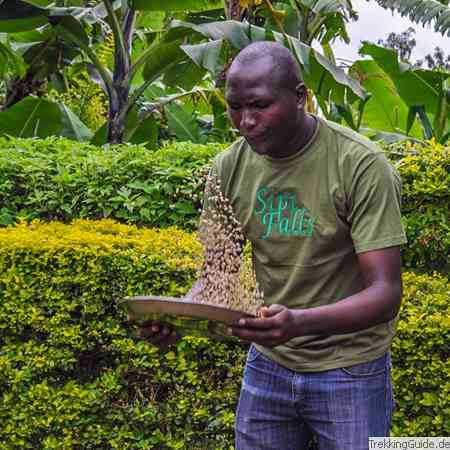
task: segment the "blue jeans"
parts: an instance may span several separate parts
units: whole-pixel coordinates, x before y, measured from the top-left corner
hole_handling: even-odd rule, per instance
[[[393,401],[390,371],[391,366],[389,353],[370,362],[322,372],[294,372],[272,361],[251,346],[246,363],[235,425],[236,450],[307,450],[310,437],[314,434],[319,450],[368,450],[368,436],[389,436]]]

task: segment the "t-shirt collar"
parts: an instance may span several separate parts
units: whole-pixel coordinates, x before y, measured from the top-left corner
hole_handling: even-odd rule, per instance
[[[319,132],[319,128],[321,127],[321,123],[318,117],[312,114],[310,114],[314,119],[316,123],[315,130],[310,138],[298,151],[293,154],[286,157],[276,158],[266,155],[263,156],[264,159],[272,163],[279,163],[283,164],[294,160],[302,156],[310,150],[316,140],[317,136]]]

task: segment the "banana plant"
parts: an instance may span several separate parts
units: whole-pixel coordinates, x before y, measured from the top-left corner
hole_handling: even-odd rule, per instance
[[[15,52],[11,45],[11,41],[6,33],[0,33],[0,78],[4,79],[7,73],[10,72],[14,74],[20,76],[25,74],[26,70],[26,64],[21,55]]]
[[[53,133],[81,140],[88,140],[93,136],[90,131],[69,108],[59,102],[55,103],[39,97],[46,95],[48,82],[60,78],[64,67],[70,64],[81,55],[81,51],[71,43],[63,40],[57,34],[55,24],[59,19],[59,15],[73,15],[91,25],[107,17],[100,4],[91,8],[70,7],[60,7],[57,0],[55,7],[49,1],[43,0],[36,2],[24,2],[16,0],[4,0],[0,5],[0,68],[3,76],[4,98],[2,105],[3,112],[0,114],[1,132],[24,137],[31,136],[45,137]],[[4,72],[2,61],[8,64]]]
[[[450,74],[434,70],[427,70],[415,68],[410,64],[400,60],[396,51],[366,42],[361,46],[360,53],[371,58],[355,61],[349,69],[349,74],[360,82],[368,94],[365,102],[353,102],[349,99],[342,105],[332,105],[325,113],[333,120],[339,122],[345,121],[352,128],[363,133],[376,140],[391,142],[406,140],[418,141],[433,138],[440,142],[445,142],[449,139],[450,125],[450,117],[448,105],[450,93]]]
[[[44,81],[50,75],[49,70],[43,70],[39,63],[53,61],[53,72],[61,72],[60,61],[71,61],[80,55],[88,61],[91,76],[103,87],[107,95],[109,103],[107,141],[111,143],[119,143],[123,141],[128,116],[151,83],[176,64],[188,58],[180,48],[180,36],[165,36],[164,32],[148,31],[149,22],[159,21],[161,26],[168,11],[202,10],[206,8],[222,6],[219,0],[169,0],[148,2],[137,0],[121,1],[103,0],[94,7],[83,7],[78,0],[64,1],[65,6],[59,6],[47,0],[4,0],[0,5],[0,32],[19,33],[45,33],[37,48],[33,44],[34,60],[28,62]],[[111,66],[100,60],[93,47],[97,38],[92,32],[93,27],[99,25],[114,35],[114,60]],[[143,42],[151,41],[150,45],[140,45],[140,55],[133,51],[133,44],[137,37]],[[48,49],[57,47],[53,53],[58,59],[49,58]],[[139,116],[137,120],[144,126],[149,117]],[[11,106],[21,98],[6,104]],[[65,48],[73,53],[64,53]]]
[[[449,137],[450,130],[448,126],[448,116],[450,96],[448,76],[446,73],[435,71],[433,77],[439,79],[435,83],[436,88],[431,98],[437,103],[426,107],[424,103],[418,105],[414,104],[410,105],[407,130],[417,117],[422,125],[425,138],[435,137],[439,142],[445,142]],[[449,0],[376,0],[379,5],[387,9],[398,12],[403,16],[407,17],[412,21],[427,26],[433,26],[434,30],[444,35],[450,36],[450,11]]]
[[[138,111],[137,106],[146,95],[151,85],[162,77],[165,82],[189,73],[194,77],[194,85],[201,82],[205,70],[211,73],[213,79],[223,79],[226,63],[235,53],[253,41],[261,39],[271,39],[282,43],[291,49],[303,67],[305,81],[319,99],[343,104],[346,97],[365,99],[366,94],[357,81],[348,76],[329,59],[296,37],[275,29],[258,27],[248,22],[226,21],[205,21],[205,8],[223,8],[223,2],[216,0],[158,0],[150,2],[143,0],[103,0],[94,7],[83,7],[78,0],[64,1],[65,6],[56,6],[48,0],[4,0],[0,5],[0,30],[19,33],[44,33],[45,37],[34,54],[36,62],[48,60],[46,50],[54,45],[57,50],[51,66],[55,73],[61,70],[60,60],[69,62],[81,57],[87,61],[91,78],[100,84],[107,95],[109,104],[107,130],[96,136],[97,140],[105,134],[108,143],[120,143],[125,138],[130,138],[133,130],[141,132],[143,127],[153,129],[152,116],[147,110]],[[99,29],[106,28],[114,37],[114,57],[112,63],[101,61],[95,50],[95,39],[100,39],[99,35],[92,34],[92,28]],[[318,12],[330,11],[335,14],[331,0],[319,0],[314,6]],[[312,22],[309,32],[318,34],[325,22]],[[224,108],[216,95],[213,107],[223,118]],[[186,19],[169,21],[169,12],[178,11],[179,17]],[[201,11],[201,17],[186,13],[186,8]],[[148,22],[159,22],[159,27],[148,28]],[[36,72],[48,76],[48,72],[40,69]],[[340,7],[346,2],[338,0]],[[191,60],[197,64],[196,70]],[[297,0],[294,5],[302,3]]]
[[[59,37],[54,26],[59,16],[71,15],[91,25],[101,21],[106,17],[106,13],[102,5],[87,8],[75,7],[50,7],[51,3],[45,0],[38,2],[25,2],[18,0],[4,0],[0,5],[0,32],[6,33],[11,49],[17,57],[23,59],[26,69],[25,73],[13,73],[11,77],[6,79],[7,89],[6,98],[2,105],[3,109],[7,109],[27,96],[39,94],[42,87],[46,90],[46,81],[60,76],[62,69],[80,55],[80,49]],[[120,2],[116,4],[116,9]]]
[[[18,77],[23,77],[26,72],[26,65],[23,57],[12,48],[10,39],[7,33],[0,33],[0,90],[6,92],[8,87],[6,80]]]
[[[247,0],[245,3],[247,7],[247,16],[254,25],[259,16],[265,18],[265,28],[291,35],[309,46],[315,41],[323,45],[328,45],[330,41],[339,38],[348,43],[349,39],[346,28],[346,22],[357,19],[357,13],[353,8],[350,0]]]
[[[448,36],[450,33],[450,13],[449,0],[376,0],[378,4],[384,8],[399,12],[402,16],[406,16],[413,22],[422,24],[424,26],[429,25],[433,25],[435,30],[436,31]]]
[[[277,41],[291,50],[302,68],[304,81],[317,98],[325,102],[332,101],[342,106],[349,97],[354,101],[359,98],[362,102],[368,96],[357,80],[347,75],[344,70],[338,67],[322,54],[293,36],[253,25],[247,22],[227,21],[213,22],[201,24],[195,24],[179,21],[172,21],[171,26],[172,30],[182,33],[191,30],[204,38],[204,42],[191,45],[182,45],[181,49],[199,66],[207,70],[216,77],[224,72],[228,62],[236,52],[253,42],[264,39]]]
[[[429,139],[433,137],[440,142],[446,142],[450,135],[450,120],[449,99],[450,73],[436,70],[428,70],[416,68],[409,64],[400,60],[396,51],[366,42],[360,49],[360,53],[371,57],[372,61],[360,61],[355,64],[367,90],[373,94],[373,98],[369,101],[367,106],[377,99],[385,102],[389,99],[396,99],[397,109],[391,105],[386,108],[386,115],[393,117],[395,112],[397,118],[395,129],[407,135]],[[379,74],[379,80],[384,77],[384,87],[377,88],[368,85],[366,80],[374,79],[374,71]],[[375,119],[374,115],[367,114],[364,122],[369,123]]]

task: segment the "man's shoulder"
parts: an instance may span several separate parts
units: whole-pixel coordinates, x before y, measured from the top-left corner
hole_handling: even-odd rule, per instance
[[[360,156],[365,155],[373,155],[384,154],[384,153],[380,146],[366,137],[355,131],[349,128],[334,122],[321,118],[321,122],[327,133],[332,139],[335,139],[340,151],[345,153],[349,153],[355,156],[359,154]]]
[[[399,177],[394,167],[387,157],[381,146],[362,135],[351,129],[338,124],[321,119],[327,137],[330,153],[336,160],[336,166],[337,166],[344,184],[350,183],[359,178],[362,173],[372,173],[372,181],[379,178],[381,185],[389,179],[394,178],[398,184]]]

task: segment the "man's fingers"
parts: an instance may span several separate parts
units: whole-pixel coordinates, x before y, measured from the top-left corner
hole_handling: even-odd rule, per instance
[[[161,332],[155,333],[147,330],[141,329],[139,333],[139,337],[145,339],[149,342],[155,345],[161,349],[164,349],[169,346],[175,344],[180,340],[180,336],[176,332],[175,330],[171,330],[170,328],[164,327]]]
[[[274,324],[274,320],[271,318],[246,318],[240,320],[236,328],[241,327],[259,329],[266,329],[273,328]]]
[[[281,337],[281,333],[278,329],[271,331],[263,330],[259,330],[252,328],[231,327],[230,330],[232,335],[244,340],[258,343],[269,346],[277,345],[277,343]]]
[[[144,338],[156,338],[160,336],[168,336],[171,332],[172,331],[170,327],[165,326],[155,323],[152,324],[147,326],[143,326],[139,328],[138,335],[139,337]]]
[[[151,338],[157,334],[158,333],[153,332],[151,327],[149,328],[139,328],[137,332],[137,336],[140,338],[146,339],[147,338]]]
[[[284,307],[280,305],[270,305],[269,307],[265,306],[262,307],[258,312],[258,317],[264,318],[267,317],[271,317],[280,312],[284,309]]]
[[[178,336],[175,330],[171,330],[169,329],[168,331],[164,331],[164,333],[159,333],[157,340],[153,339],[152,338],[153,343],[161,348],[164,348],[177,343],[180,339],[180,336]]]
[[[265,306],[260,309],[261,317],[271,317],[281,312],[286,309],[286,307],[278,304],[273,304],[268,307]]]
[[[282,312],[287,308],[276,304],[269,307],[263,307],[259,310],[258,314],[258,318],[248,318],[240,319],[238,326],[260,329],[265,329],[274,328],[279,326],[279,318],[275,316]]]

